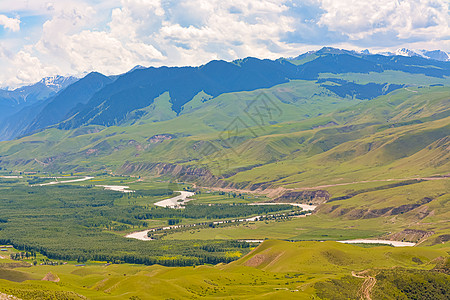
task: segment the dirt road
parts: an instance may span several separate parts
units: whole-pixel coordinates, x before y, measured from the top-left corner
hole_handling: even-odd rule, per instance
[[[359,274],[354,271],[352,271],[352,276],[365,279],[362,285],[359,290],[358,294],[362,296],[360,298],[368,300],[372,300],[371,295],[372,290],[376,283],[376,278],[367,274],[368,275],[363,275],[369,271],[365,270],[367,271],[359,272]]]

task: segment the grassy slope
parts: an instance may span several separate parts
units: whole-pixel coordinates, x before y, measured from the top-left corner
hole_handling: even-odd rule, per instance
[[[37,267],[17,269],[13,277],[40,279],[51,270],[61,278],[61,283],[28,281],[19,284],[0,279],[0,291],[20,296],[25,299],[32,294],[22,291],[73,291],[94,299],[122,299],[137,296],[144,298],[179,298],[194,297],[225,298],[229,295],[247,299],[262,297],[269,298],[309,297],[316,291],[314,283],[331,278],[337,279],[367,268],[390,268],[396,266],[418,269],[431,269],[434,264],[428,263],[439,256],[448,257],[449,243],[436,243],[436,237],[450,233],[448,222],[449,180],[424,182],[363,192],[351,198],[323,204],[313,216],[280,222],[260,222],[244,224],[237,227],[198,230],[190,233],[168,235],[168,239],[276,238],[302,240],[333,240],[378,237],[407,228],[432,231],[436,234],[417,247],[404,249],[381,247],[367,249],[330,242],[313,242],[293,243],[268,241],[245,258],[226,266],[187,268],[146,267],[125,265],[75,267],[71,265],[52,267]],[[280,104],[285,122],[256,128],[257,138],[247,131],[239,133],[238,155],[228,150],[231,169],[262,164],[266,165],[241,172],[227,180],[253,183],[270,182],[274,185],[296,188],[323,184],[435,175],[449,173],[449,145],[448,88],[437,87],[430,89],[417,89],[417,93],[406,90],[397,91],[387,96],[324,116],[303,120],[294,118],[303,113],[301,105],[284,103]],[[198,149],[202,141],[207,140],[220,144],[218,129],[206,125],[213,122],[223,127],[233,115],[236,106],[255,96],[256,92],[225,95],[208,101],[204,111],[192,105],[187,113],[173,120],[153,123],[150,119],[128,127],[112,127],[93,134],[79,134],[99,129],[94,127],[65,132],[53,129],[17,141],[1,144],[2,165],[10,168],[37,169],[50,168],[48,157],[53,156],[55,162],[73,165],[67,169],[75,169],[78,165],[95,169],[103,166],[119,168],[125,158],[135,162],[150,161],[164,161],[191,164],[188,160],[198,157]],[[416,203],[425,197],[433,198],[431,202],[401,214],[384,214],[366,219],[361,213]],[[367,182],[326,188],[335,197],[370,188],[381,187],[387,182]],[[174,133],[181,137],[154,145],[147,145],[146,138],[159,133]],[[206,158],[200,163],[213,169],[213,160]],[[363,279],[353,279],[349,287],[362,284]],[[332,121],[338,124],[327,127],[313,128],[319,125],[325,125]],[[412,258],[419,258],[424,264],[415,263]],[[277,87],[269,91],[273,94],[280,92]],[[97,149],[89,155],[89,149]],[[215,202],[213,196],[207,201]]]
[[[160,96],[156,104],[161,108],[161,115],[151,118],[144,115],[142,119],[133,125],[126,127],[110,127],[103,130],[99,126],[66,131],[52,129],[15,141],[0,144],[0,151],[5,155],[1,165],[6,166],[8,160],[17,167],[21,165],[26,168],[43,169],[45,165],[40,164],[33,159],[45,162],[46,158],[51,157],[52,161],[67,168],[74,165],[92,168],[98,168],[104,165],[118,168],[117,161],[123,161],[123,158],[133,159],[138,156],[142,160],[163,161],[167,162],[188,160],[198,156],[198,151],[192,150],[192,145],[199,141],[217,139],[218,131],[226,129],[234,129],[235,123],[244,128],[259,125],[264,126],[273,121],[280,122],[288,120],[302,120],[338,109],[348,107],[361,101],[337,97],[312,82],[306,81],[293,81],[293,82],[266,89],[256,91],[225,94],[204,103],[200,110],[198,107],[198,97],[194,97],[192,104],[188,103],[186,107],[189,112],[181,115],[177,118],[159,122],[154,121],[167,119],[169,114],[167,106],[167,94]],[[262,124],[258,118],[249,116],[244,110],[258,97],[263,97],[274,113],[271,119],[264,119]],[[155,146],[148,144],[147,139],[155,134],[170,133],[182,138]],[[251,131],[243,130],[247,138],[255,137]],[[153,106],[142,111],[146,113],[155,110]],[[253,105],[253,109],[261,109]],[[95,148],[95,152],[88,151]]]
[[[295,183],[299,186],[308,186],[325,182],[338,178],[345,182],[360,179],[363,172],[365,178],[382,178],[387,176],[406,176],[421,175],[429,175],[449,171],[448,162],[447,139],[450,123],[450,118],[445,118],[449,112],[449,88],[435,88],[428,92],[412,93],[408,91],[402,91],[332,114],[331,119],[342,125],[290,133],[265,135],[249,141],[239,146],[240,156],[236,158],[237,163],[244,160],[248,165],[262,163],[268,154],[276,162],[240,173],[229,179],[237,182],[241,181],[262,182],[273,181],[275,185],[285,185]],[[280,149],[278,157],[265,150],[269,145],[273,149]]]
[[[278,170],[277,175],[283,178],[306,170],[295,166],[316,165],[318,161],[338,162],[342,164],[341,170],[349,165],[357,168],[361,165],[360,161],[351,159],[379,146],[380,151],[371,151],[364,158],[370,157],[367,165],[372,167],[389,163],[400,158],[394,155],[403,151],[396,145],[395,140],[400,136],[405,136],[407,144],[401,139],[402,145],[406,145],[410,152],[421,150],[443,135],[447,129],[448,119],[442,119],[448,112],[448,88],[437,87],[432,89],[422,89],[417,94],[404,90],[328,115],[302,121],[287,121],[283,123],[248,129],[244,126],[236,126],[233,118],[239,103],[244,104],[258,95],[259,91],[224,95],[207,102],[203,108],[192,111],[173,120],[126,127],[111,127],[97,133],[81,134],[80,129],[68,132],[53,129],[16,141],[1,144],[0,149],[3,154],[2,165],[18,168],[55,169],[62,165],[67,169],[81,166],[93,169],[107,166],[113,169],[118,168],[125,158],[131,161],[176,162],[181,163],[200,158],[202,149],[208,146],[204,141],[210,141],[223,150],[224,155],[219,156],[222,161],[226,156],[231,170],[261,164],[267,164],[267,166],[239,174],[232,181],[242,181],[259,182],[266,180],[273,181],[278,178],[258,178],[258,172],[266,174],[265,168]],[[280,102],[277,107],[281,109],[281,120],[301,118],[301,106]],[[149,144],[146,140],[151,135],[171,132],[179,137],[156,145]],[[209,163],[215,164],[215,154],[198,163],[208,167]],[[229,125],[230,131],[220,133],[206,124],[214,124],[224,129]],[[327,128],[314,128],[332,121],[343,125]],[[239,120],[248,123],[252,120],[244,112]],[[323,105],[316,106],[307,104],[308,110],[323,109]],[[276,94],[281,86],[270,89],[270,94]],[[293,180],[286,180],[280,183],[284,185],[297,179],[293,176]],[[422,140],[421,134],[431,137],[427,140]],[[34,158],[45,163],[52,162],[48,165],[40,164]],[[318,179],[305,172],[306,177]],[[215,171],[213,166],[209,166],[210,170]],[[232,145],[231,151],[226,149]],[[272,99],[282,99],[278,96]],[[409,149],[412,143],[415,147]]]
[[[437,237],[450,233],[448,222],[450,215],[448,208],[449,200],[450,180],[434,180],[414,183],[398,187],[389,186],[393,182],[378,182],[331,187],[326,189],[335,197],[339,197],[353,193],[360,192],[355,196],[348,199],[332,200],[319,206],[316,213],[305,218],[296,218],[286,221],[251,222],[233,227],[195,230],[185,233],[176,233],[168,235],[165,239],[175,240],[192,239],[258,239],[273,238],[293,240],[339,240],[363,238],[387,238],[391,233],[400,232],[405,229],[415,229],[435,233],[419,246],[426,246],[441,247],[442,245],[435,242]],[[421,203],[424,198],[431,198],[428,203]],[[418,204],[422,204],[415,207],[406,207],[404,206]],[[209,201],[214,204],[214,199]],[[397,212],[391,210],[395,208]]]
[[[143,299],[172,298],[176,299],[201,297],[208,299],[257,299],[263,297],[267,299],[287,299],[294,298],[309,299],[316,291],[315,284],[332,278],[337,279],[350,275],[352,271],[361,271],[367,269],[385,269],[397,266],[411,269],[430,270],[436,264],[432,261],[440,256],[446,256],[446,251],[433,249],[377,247],[369,249],[332,242],[306,242],[292,243],[280,241],[267,241],[248,255],[233,263],[226,265],[177,268],[162,267],[157,265],[148,267],[129,265],[118,265],[104,266],[100,264],[83,267],[76,267],[72,264],[60,266],[40,266],[16,269],[32,278],[37,279],[42,278],[50,271],[61,279],[59,283],[28,280],[21,283],[15,283],[5,280],[0,280],[0,291],[16,295],[25,299],[30,299],[31,291],[41,291],[34,293],[50,294],[60,291],[59,296],[82,295],[92,299],[127,299],[133,296]],[[363,280],[354,281],[356,290]]]
[[[447,135],[449,119],[444,118],[448,113],[449,89],[440,87],[419,89],[417,93],[404,90],[349,108],[344,108],[336,113],[302,121],[307,112],[313,115],[328,105],[330,110],[339,105],[350,105],[349,99],[331,106],[333,100],[315,99],[313,92],[316,88],[309,82],[295,82],[268,89],[265,93],[276,105],[277,120],[286,122],[268,126],[270,119],[264,118],[264,126],[247,128],[254,120],[240,110],[236,116],[236,107],[242,107],[260,95],[261,91],[227,94],[206,102],[201,109],[191,109],[190,112],[172,120],[124,127],[111,127],[97,133],[76,135],[78,130],[66,132],[53,129],[16,141],[1,144],[0,149],[3,154],[2,165],[33,169],[54,169],[62,165],[67,169],[79,166],[96,169],[106,166],[113,169],[120,167],[124,159],[131,161],[175,162],[189,164],[191,160],[201,158],[201,152],[209,145],[204,141],[210,141],[223,150],[223,155],[214,154],[198,162],[215,172],[214,167],[218,160],[226,160],[230,170],[264,164],[265,166],[237,174],[229,180],[236,182],[242,181],[255,183],[269,181],[277,185],[285,185],[301,181],[309,178],[315,182],[320,181],[317,174],[323,175],[323,168],[327,168],[326,181],[347,172],[350,178],[353,174],[359,177],[358,171],[375,173],[371,177],[386,173],[385,168],[394,163],[393,169],[400,173],[406,173],[401,155],[406,153],[408,164],[415,159],[418,164],[425,165],[414,154]],[[171,132],[179,137],[159,144],[150,144],[145,140],[151,135]],[[430,173],[431,169],[439,172],[446,169],[448,158],[444,152],[434,166],[424,166],[423,174]],[[446,146],[437,144],[427,156],[435,156],[438,151],[443,152]],[[298,100],[288,104],[301,90],[305,91],[305,100]],[[341,125],[323,128],[317,128],[332,121]],[[328,169],[339,163],[335,174]],[[216,131],[225,128],[230,130],[222,133]],[[42,165],[38,161],[51,164]],[[207,124],[215,124],[213,128]],[[146,123],[145,117],[141,122]]]
[[[248,168],[227,179],[242,186],[263,182],[276,187],[297,188],[334,184],[354,184],[327,188],[334,197],[343,194],[347,191],[363,189],[372,184],[385,184],[376,180],[403,179],[449,173],[449,148],[450,117],[446,117],[449,110],[449,88],[445,87],[419,88],[416,93],[404,89],[376,99],[328,115],[296,122],[290,121],[254,129],[258,136],[254,137],[248,130],[236,134],[237,146],[228,150],[220,139],[220,134],[214,131],[168,140],[155,145],[145,144],[145,138],[157,133],[172,133],[171,128],[187,131],[192,129],[182,125],[183,118],[191,117],[192,128],[201,132],[204,124],[200,117],[208,118],[213,116],[198,108],[173,120],[137,126],[109,128],[99,133],[69,137],[74,132],[48,131],[14,142],[3,144],[3,149],[8,149],[3,159],[15,164],[17,158],[35,156],[50,155],[81,148],[81,152],[56,158],[57,162],[76,166],[80,165],[95,168],[106,166],[112,169],[120,167],[125,159],[136,162],[175,162],[192,166],[192,159],[199,158],[206,141],[211,141],[223,149],[221,155],[214,154],[201,160],[200,164],[216,172],[215,163],[227,162],[231,171],[241,168]],[[364,219],[369,210],[382,209],[415,203],[424,197],[437,198],[430,203],[406,215],[410,218],[420,210],[430,212],[431,225],[426,228],[443,234],[449,230],[441,223],[448,218],[444,208],[448,205],[446,195],[438,197],[437,193],[448,194],[448,180],[439,182],[427,182],[405,187],[364,193],[350,199],[327,204],[320,210],[323,216],[314,216],[306,222],[301,219],[274,225],[257,224],[249,228],[204,230],[191,234],[188,238],[254,238],[277,237],[291,239],[337,239],[378,236],[391,231],[400,230],[410,225],[402,216],[395,216],[396,221],[392,229],[391,216],[382,214],[373,219]],[[230,102],[232,106],[217,110],[221,114],[231,110],[236,103],[232,100],[213,102],[219,98],[205,102],[215,112],[217,105]],[[256,92],[220,96],[231,98],[239,96],[248,99],[260,92]],[[324,233],[340,217],[339,226],[328,233]],[[32,160],[27,165],[41,167],[38,162]],[[89,149],[98,149],[93,154],[87,154]],[[176,234],[168,238],[186,238]],[[274,94],[281,86],[269,90]],[[358,230],[346,230],[353,227]],[[304,228],[299,233],[297,228]]]
[[[446,77],[442,78],[426,76],[422,74],[410,74],[399,71],[389,70],[381,73],[373,72],[368,73],[364,74],[360,73],[348,73],[342,74],[324,73],[320,74],[319,78],[336,78],[361,84],[366,84],[371,82],[380,83],[402,84],[413,85],[432,85],[437,84],[450,85],[450,78]]]

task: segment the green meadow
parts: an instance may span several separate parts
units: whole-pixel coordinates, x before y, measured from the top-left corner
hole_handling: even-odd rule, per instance
[[[185,105],[178,115],[171,110],[170,95],[163,93],[148,107],[130,113],[122,126],[106,127],[91,125],[69,130],[52,128],[12,141],[0,143],[0,243],[12,246],[0,252],[0,292],[23,299],[358,299],[371,295],[373,299],[444,299],[448,298],[450,235],[450,118],[448,77],[435,78],[414,74],[402,77],[399,71],[388,71],[378,74],[322,74],[320,78],[330,83],[337,77],[363,84],[371,82],[405,84],[409,85],[371,100],[334,94],[315,81],[296,80],[266,89],[223,94],[215,98],[201,92]],[[349,245],[335,242],[349,239],[384,239],[417,243],[414,247],[397,248],[379,245]],[[178,195],[180,190],[196,193],[182,209],[157,207],[155,203]],[[274,201],[318,205],[310,216],[290,205],[247,205]],[[262,95],[271,106],[265,114],[254,115],[249,104]],[[143,241],[124,237],[130,233],[157,228],[154,240]],[[106,190],[108,186],[127,186],[130,193]],[[88,180],[69,183],[62,182],[87,176],[94,177]],[[39,186],[54,181],[56,176],[60,184]],[[133,118],[144,112],[142,120]]]
[[[108,265],[99,262],[80,266],[70,263],[65,265],[51,266],[16,267],[8,271],[14,274],[14,282],[0,278],[0,291],[24,299],[86,299],[169,299],[199,298],[210,299],[310,299],[312,295],[321,298],[329,294],[336,285],[346,286],[350,299],[359,299],[358,290],[364,279],[352,277],[352,272],[370,270],[376,274],[378,281],[383,283],[375,292],[384,297],[389,297],[407,294],[408,290],[401,286],[395,286],[396,282],[384,283],[382,275],[396,267],[397,272],[403,272],[410,277],[410,284],[423,278],[435,278],[435,285],[445,295],[444,289],[448,287],[448,276],[436,269],[441,257],[446,255],[446,251],[417,248],[394,248],[386,246],[367,248],[330,242],[286,242],[270,240],[265,242],[246,256],[230,264],[208,265],[192,267],[165,267],[157,265],[147,266],[125,264],[115,265]],[[394,284],[396,294],[392,295],[392,290],[383,290],[386,284]],[[51,278],[57,282],[40,280],[51,272]]]

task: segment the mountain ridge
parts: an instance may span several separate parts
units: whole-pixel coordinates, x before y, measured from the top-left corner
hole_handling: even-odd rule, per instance
[[[269,88],[291,82],[311,82],[306,87],[311,93],[310,99],[334,99],[343,103],[349,99],[369,100],[407,86],[413,86],[418,82],[429,84],[446,85],[450,77],[450,62],[444,62],[418,57],[394,56],[390,57],[328,47],[315,51],[310,51],[294,59],[263,60],[250,57],[230,62],[216,60],[198,67],[156,67],[145,68],[138,66],[126,73],[112,78],[93,72],[62,90],[58,94],[20,111],[3,121],[0,135],[1,139],[11,139],[54,127],[65,130],[80,128],[84,126],[126,126],[130,124],[171,119],[186,113],[185,106],[202,93],[210,99],[215,99],[222,95]],[[168,102],[158,109],[167,109],[163,116],[153,118],[150,114],[156,114],[154,100],[166,93],[169,95]],[[291,93],[284,101],[290,105],[299,106],[302,90],[295,94]],[[405,78],[402,84],[390,83],[394,74]],[[63,76],[41,80],[51,85],[60,80],[64,81]],[[205,101],[196,101],[196,109],[207,107],[211,100]],[[377,77],[377,81],[354,81],[367,75]],[[346,75],[344,80],[336,75]],[[85,88],[89,86],[98,88]]]

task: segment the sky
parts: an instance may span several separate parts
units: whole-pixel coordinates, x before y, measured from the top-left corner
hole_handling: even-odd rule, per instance
[[[358,50],[368,49],[373,52],[394,51],[399,48],[421,49],[450,51],[450,27],[449,0],[258,0],[67,0],[0,0],[0,87],[15,87],[36,82],[45,76],[62,75],[82,76],[92,70],[108,75],[124,73],[137,65],[150,66],[173,66],[200,65],[214,59],[232,60],[249,56],[273,59],[281,57],[293,57],[310,50],[317,50],[324,46]]]

